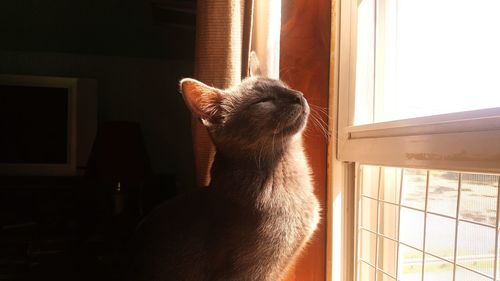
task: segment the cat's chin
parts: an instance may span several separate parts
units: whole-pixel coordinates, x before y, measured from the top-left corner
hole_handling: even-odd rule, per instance
[[[295,120],[288,125],[281,128],[277,128],[274,133],[274,135],[285,138],[288,137],[301,133],[303,129],[304,129],[307,122],[308,113],[305,111],[299,114]]]

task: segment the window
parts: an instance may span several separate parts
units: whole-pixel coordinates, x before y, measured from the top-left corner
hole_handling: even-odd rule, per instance
[[[386,281],[395,280],[443,281],[448,280],[500,280],[498,204],[500,164],[500,78],[500,37],[495,35],[500,31],[500,2],[495,0],[462,1],[440,0],[342,0],[337,3],[339,14],[336,24],[339,28],[335,44],[333,92],[336,100],[336,159],[333,163],[334,194],[344,193],[341,202],[332,201],[333,213],[342,213],[342,235],[333,233],[332,245],[345,245],[342,254],[333,254],[333,265],[337,260],[344,272],[332,280]]]
[[[495,36],[500,26],[500,19],[497,15],[500,10],[500,2],[495,0],[478,0],[472,6],[469,1],[458,0],[404,0],[361,0],[357,8],[357,39],[354,122],[355,125],[486,108],[500,107],[500,79],[497,79],[500,69],[500,36]]]
[[[423,280],[449,281],[454,280],[492,280],[499,275],[498,260],[498,195],[499,176],[490,174],[464,173],[446,171],[385,167],[362,165],[359,167],[358,240],[358,280]]]

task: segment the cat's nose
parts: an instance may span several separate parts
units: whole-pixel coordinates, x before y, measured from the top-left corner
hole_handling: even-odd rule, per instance
[[[304,96],[302,92],[297,91],[293,91],[292,93],[291,91],[290,101],[295,104],[304,104]]]

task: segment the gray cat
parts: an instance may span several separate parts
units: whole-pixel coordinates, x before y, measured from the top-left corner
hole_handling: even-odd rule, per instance
[[[209,188],[203,188],[191,194],[179,197],[155,210],[141,225],[137,234],[137,250],[134,264],[130,269],[129,278],[133,280],[176,281],[234,280],[243,281],[278,281],[284,279],[288,268],[298,255],[313,233],[319,220],[319,204],[313,192],[309,169],[302,146],[301,134],[307,122],[310,109],[302,93],[288,88],[282,81],[259,77],[251,77],[244,80],[236,87],[223,90],[211,87],[193,79],[184,79],[180,82],[183,96],[187,105],[206,127],[216,147],[216,154],[211,171],[211,182]]]

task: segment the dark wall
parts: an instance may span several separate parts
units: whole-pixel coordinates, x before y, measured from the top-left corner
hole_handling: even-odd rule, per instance
[[[135,0],[120,1],[116,0],[20,0],[16,1],[0,1],[0,73],[95,78],[98,82],[98,118],[100,122],[111,120],[134,121],[141,124],[146,144],[154,171],[158,173],[176,173],[182,188],[189,188],[194,185],[190,126],[190,117],[177,90],[179,78],[191,76],[193,71],[194,39],[194,26],[179,26],[153,23],[151,3],[147,1]]]
[[[183,27],[173,27],[162,24],[154,24],[152,3],[147,0],[20,0],[16,1],[0,1],[0,29],[2,49],[14,51],[30,51],[53,52],[122,56],[165,58],[192,58],[194,51],[194,29],[187,26]]]

